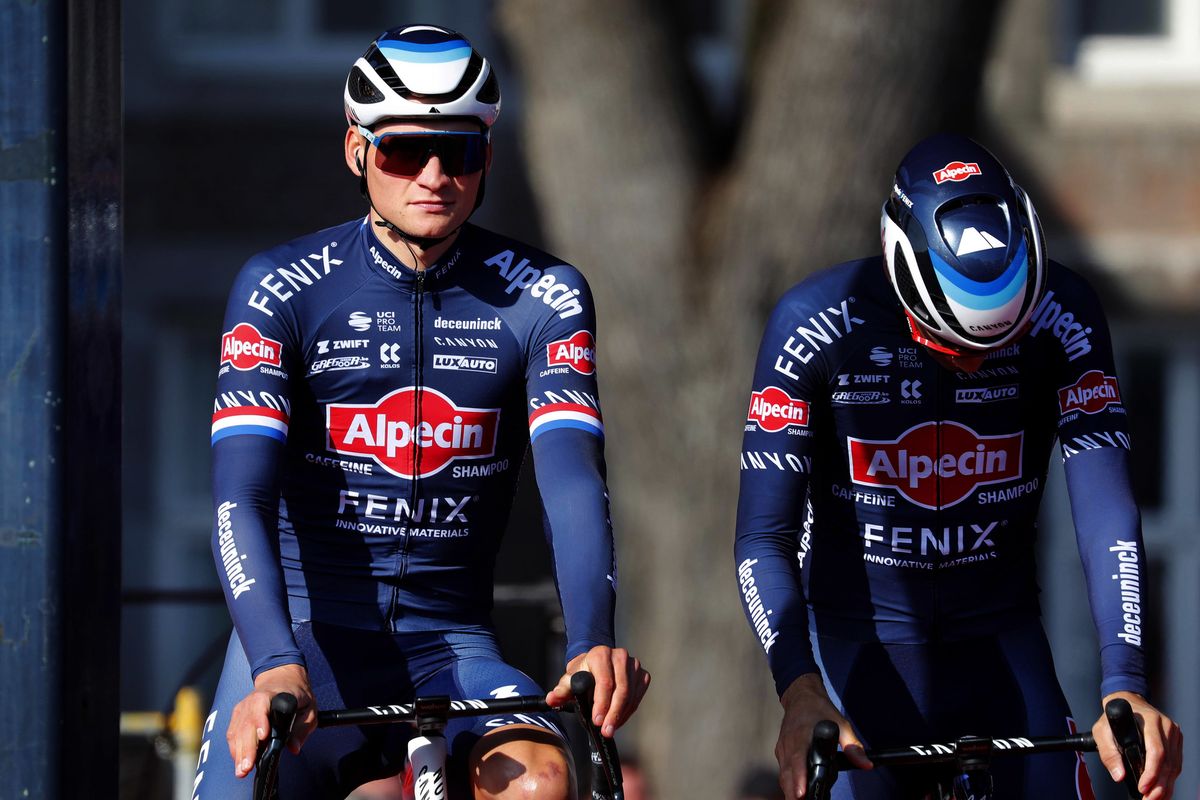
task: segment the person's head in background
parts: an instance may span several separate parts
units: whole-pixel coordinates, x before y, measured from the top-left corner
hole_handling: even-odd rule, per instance
[[[742,775],[739,781],[735,800],[785,800],[783,792],[780,786],[778,773],[776,769],[764,766],[755,766],[747,769]]]

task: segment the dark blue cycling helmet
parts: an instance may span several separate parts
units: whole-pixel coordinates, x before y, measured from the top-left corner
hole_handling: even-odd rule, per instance
[[[959,356],[999,348],[1022,335],[1043,291],[1046,269],[1042,228],[1028,195],[1014,182],[999,161],[983,147],[963,135],[939,134],[921,141],[903,158],[896,172],[891,193],[881,212],[881,231],[887,274],[920,341]]]

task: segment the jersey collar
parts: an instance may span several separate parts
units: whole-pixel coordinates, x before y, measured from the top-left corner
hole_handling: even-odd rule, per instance
[[[372,229],[368,218],[362,222],[362,237],[363,257],[368,269],[393,285],[407,291],[415,291],[419,273],[401,262],[387,248]],[[436,264],[424,270],[422,281],[424,289],[439,289],[455,282],[455,268],[462,259],[464,238],[468,235],[469,226],[463,225],[455,241]]]

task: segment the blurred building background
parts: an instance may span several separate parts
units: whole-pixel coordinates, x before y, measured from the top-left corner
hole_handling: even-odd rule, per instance
[[[505,3],[432,0],[346,4],[330,0],[125,0],[125,294],[124,589],[121,704],[126,711],[166,708],[183,682],[211,693],[229,626],[210,555],[209,419],[224,301],[232,277],[248,256],[271,245],[364,213],[356,182],[342,164],[341,84],[349,66],[376,33],[401,21],[431,21],[459,29],[496,62],[505,95],[488,198],[475,221],[574,259],[547,232],[525,149],[525,88],[495,17]],[[1200,685],[1193,676],[1199,662],[1200,560],[1195,531],[1200,509],[1200,203],[1200,0],[1008,0],[991,19],[990,52],[978,92],[973,132],[1000,155],[1034,199],[1044,219],[1052,256],[1085,272],[1099,288],[1112,318],[1126,400],[1131,412],[1157,629],[1149,636],[1154,698],[1191,732],[1187,756],[1193,766],[1200,758]],[[785,13],[789,1],[662,0],[652,4],[660,18],[673,20],[706,113],[726,140],[736,137],[754,29]],[[498,615],[511,657],[543,681],[560,668],[561,632],[532,489],[525,483],[502,558]],[[1058,465],[1053,466],[1042,537],[1043,602],[1060,675],[1081,720],[1094,717],[1098,661]],[[687,727],[721,741],[723,721],[704,717],[706,702],[645,710],[674,723],[633,723],[625,741],[652,754],[659,751],[645,731]],[[724,744],[735,763],[769,760],[779,717],[767,713],[760,740]],[[636,646],[655,635],[644,627],[652,616],[625,602],[619,619]],[[734,608],[728,638],[748,645],[731,579],[711,590]],[[677,797],[674,777],[642,758],[664,798]],[[646,553],[619,530],[622,567]],[[1197,796],[1195,767],[1184,773],[1177,796]],[[135,798],[139,774],[131,765],[121,773],[127,798]],[[767,686],[765,664],[759,663],[739,680]],[[725,566],[728,546],[700,556]],[[889,175],[869,175],[882,201]],[[622,476],[612,475],[615,505],[621,504]],[[912,142],[886,142],[896,157]],[[578,262],[591,277],[605,265]],[[715,642],[696,657],[720,657]],[[794,281],[813,267],[796,263]],[[609,448],[623,447],[615,432]]]

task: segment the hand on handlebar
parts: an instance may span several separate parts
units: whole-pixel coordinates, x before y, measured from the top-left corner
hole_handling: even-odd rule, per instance
[[[1173,794],[1173,787],[1182,767],[1182,734],[1177,724],[1150,704],[1142,696],[1129,692],[1115,692],[1102,699],[1105,704],[1115,698],[1123,698],[1129,702],[1144,738],[1145,756],[1145,767],[1137,786],[1145,800],[1169,800]],[[1102,763],[1116,783],[1125,779],[1125,769],[1107,718],[1102,714],[1092,729]]]
[[[612,738],[616,729],[626,722],[636,710],[648,688],[651,678],[638,659],[622,648],[597,646],[571,660],[559,682],[546,696],[546,702],[556,709],[573,698],[570,686],[571,676],[580,670],[591,673],[595,681],[593,705],[593,723],[600,727],[603,736]]]
[[[868,769],[873,766],[866,756],[862,744],[851,726],[830,701],[825,691],[820,675],[809,673],[799,677],[790,685],[781,698],[784,714],[779,737],[775,750],[780,769],[780,784],[787,800],[804,797],[807,783],[807,756],[815,724],[822,720],[830,720],[837,724],[840,733],[838,741],[850,762],[859,768]]]
[[[317,707],[310,688],[306,668],[292,664],[265,670],[256,677],[254,690],[234,707],[226,735],[237,778],[244,778],[253,768],[259,745],[267,738],[269,730],[268,712],[272,698],[283,691],[291,694],[297,699],[297,715],[287,747],[294,753],[298,753],[305,740],[317,724]]]

